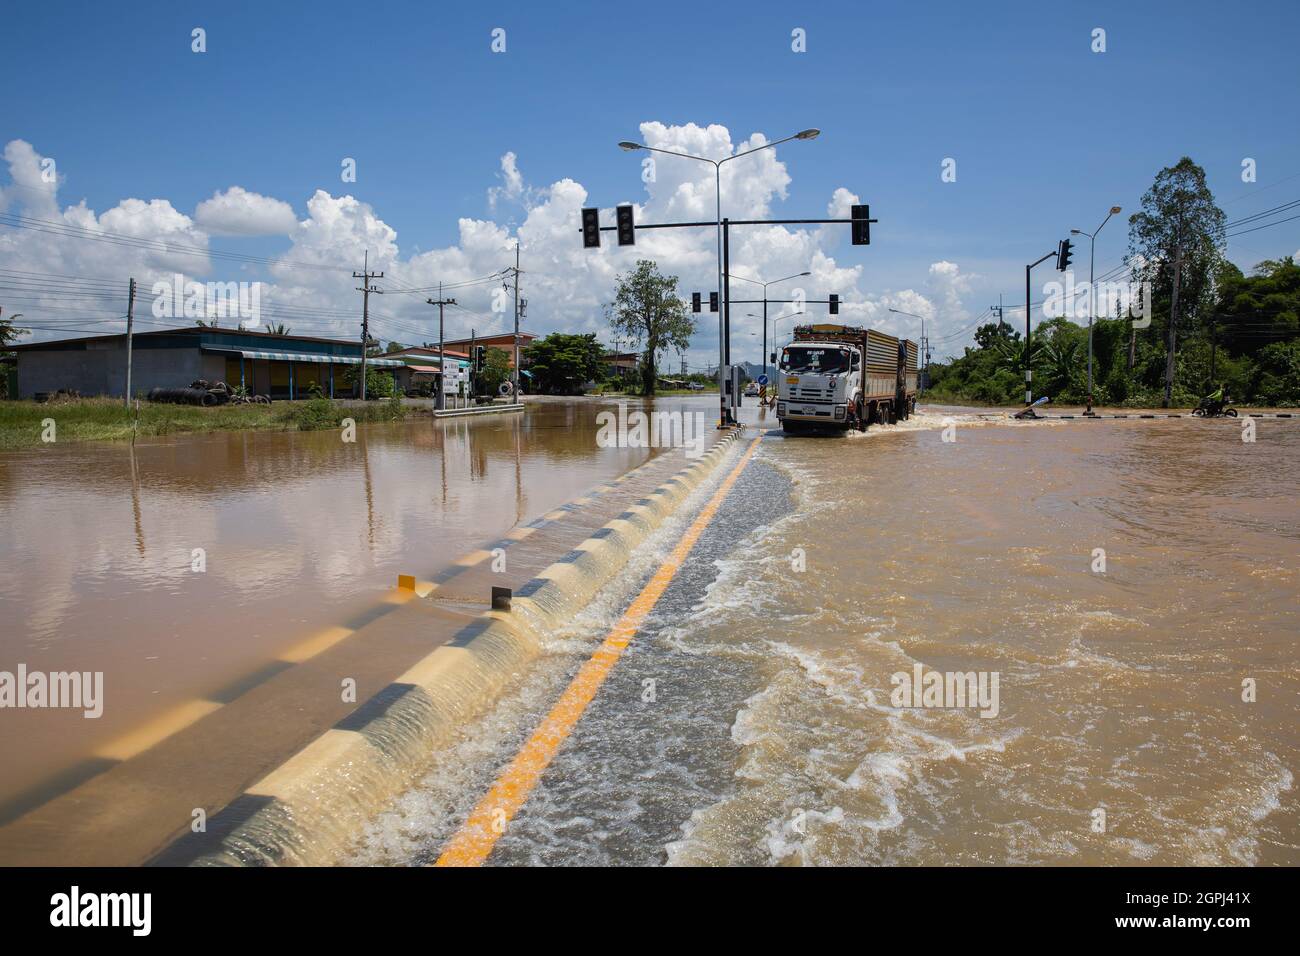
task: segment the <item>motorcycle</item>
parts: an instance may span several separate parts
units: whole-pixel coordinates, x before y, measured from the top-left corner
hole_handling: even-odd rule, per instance
[[[1211,401],[1203,399],[1196,409],[1191,413],[1196,417],[1229,417],[1234,418],[1238,417],[1238,412],[1235,408],[1228,406],[1226,399],[1222,401]]]

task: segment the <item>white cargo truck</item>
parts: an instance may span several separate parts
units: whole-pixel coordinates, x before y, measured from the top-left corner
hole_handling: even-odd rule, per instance
[[[918,350],[916,344],[878,331],[849,326],[824,324],[796,327],[793,340],[779,353],[777,414],[785,432],[797,432],[816,428],[865,429],[871,424],[891,424],[907,417],[915,410]]]

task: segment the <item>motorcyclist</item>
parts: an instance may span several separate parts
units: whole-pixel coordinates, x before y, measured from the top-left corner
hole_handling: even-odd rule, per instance
[[[1226,401],[1223,384],[1221,382],[1215,391],[1204,397],[1201,402],[1201,407],[1213,413],[1222,408]]]

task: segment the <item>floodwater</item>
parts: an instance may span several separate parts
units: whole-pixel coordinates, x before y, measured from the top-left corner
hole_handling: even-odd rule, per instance
[[[769,418],[757,453],[662,600],[489,858],[491,864],[753,865],[956,864],[1209,865],[1300,863],[1300,813],[1294,777],[1300,752],[1300,579],[1300,421],[1256,419],[1255,442],[1243,442],[1241,422],[1224,420],[990,421],[967,409],[930,409],[908,422],[846,437],[784,437]],[[680,534],[690,515],[680,514],[649,541],[620,580],[566,629],[546,637],[546,654],[490,714],[470,726],[450,750],[434,755],[426,776],[362,833],[351,860],[364,865],[431,862]],[[895,675],[912,675],[918,665],[926,671],[971,673],[998,680],[996,708],[892,706]]]
[[[212,696],[274,660],[278,652],[324,626],[338,625],[378,602],[402,572],[428,578],[461,556],[643,462],[651,451],[597,447],[596,413],[608,404],[537,400],[523,414],[358,427],[356,443],[343,443],[340,431],[219,433],[123,443],[57,443],[0,455],[0,670],[103,672],[106,702],[101,718],[86,719],[80,710],[0,710],[0,816],[26,805],[18,796],[37,791],[108,742],[182,701]],[[660,410],[688,406],[712,413],[707,401],[660,399]]]

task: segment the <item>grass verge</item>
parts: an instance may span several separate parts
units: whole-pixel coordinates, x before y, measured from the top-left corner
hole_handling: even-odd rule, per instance
[[[262,405],[230,405],[207,408],[140,401],[138,422],[134,408],[127,410],[120,399],[92,398],[38,404],[30,401],[0,401],[0,451],[41,445],[47,430],[47,420],[52,420],[57,441],[110,441],[162,435],[247,430],[312,430],[338,428],[342,419],[349,416],[358,423],[401,420],[414,415],[428,414],[427,410],[407,406],[392,400],[375,401],[362,406],[344,406],[327,398]]]

